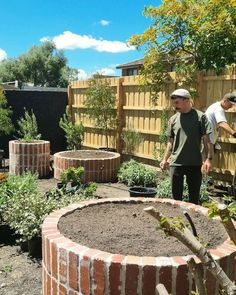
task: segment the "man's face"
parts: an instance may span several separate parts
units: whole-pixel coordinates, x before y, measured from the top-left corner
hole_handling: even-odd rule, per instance
[[[189,99],[188,99],[181,97],[175,96],[177,97],[171,98],[172,105],[175,111],[182,112],[187,112],[185,111],[189,108],[190,102],[189,104]]]
[[[224,101],[223,108],[226,110],[230,109],[233,105],[232,104],[228,99],[225,99]]]

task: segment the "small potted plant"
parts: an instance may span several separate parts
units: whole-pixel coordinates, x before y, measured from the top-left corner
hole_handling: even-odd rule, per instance
[[[18,120],[19,131],[18,129],[19,139],[10,141],[9,144],[9,173],[17,175],[22,173],[26,171],[30,171],[33,173],[37,172],[40,178],[48,175],[50,171],[50,142],[45,140],[40,140],[41,136],[38,132],[37,120],[32,110],[30,114],[26,109],[24,114],[25,115]]]

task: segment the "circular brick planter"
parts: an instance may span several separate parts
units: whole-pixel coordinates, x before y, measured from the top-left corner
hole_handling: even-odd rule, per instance
[[[50,142],[43,140],[37,140],[30,142],[26,142],[17,140],[9,141],[9,174],[19,175],[28,170],[33,173],[37,172],[40,178],[48,175],[50,171]]]
[[[156,284],[161,283],[165,285],[169,293],[173,295],[188,295],[192,289],[193,283],[193,279],[188,269],[186,261],[190,256],[160,257],[149,257],[125,256],[118,254],[112,254],[95,249],[91,249],[83,245],[78,244],[63,236],[58,229],[58,223],[60,218],[65,215],[72,213],[74,210],[100,203],[117,202],[166,202],[175,205],[180,205],[186,208],[186,210],[195,210],[207,215],[207,209],[193,204],[167,199],[133,198],[116,198],[105,199],[85,201],[78,204],[72,204],[67,207],[52,213],[45,219],[42,229],[43,245],[43,295],[62,294],[79,295],[84,294],[88,295],[92,294],[131,295],[154,295]],[[234,280],[236,273],[236,247],[227,239],[223,244],[210,251],[213,256],[220,264],[229,277]],[[206,272],[205,276],[208,294],[218,294],[218,286],[210,273]]]
[[[78,150],[76,151],[64,151],[54,154],[54,178],[59,180],[62,172],[70,167],[76,167],[76,168],[80,166],[84,167],[85,171],[81,180],[86,183],[86,182],[93,181],[98,183],[107,182],[115,182],[117,173],[120,166],[120,154],[114,152],[91,150]]]

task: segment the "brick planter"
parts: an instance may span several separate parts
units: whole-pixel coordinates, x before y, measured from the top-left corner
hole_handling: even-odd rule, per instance
[[[92,249],[74,242],[63,236],[58,229],[58,222],[61,217],[70,213],[77,209],[100,203],[117,202],[131,202],[130,198],[116,198],[104,199],[85,201],[78,204],[74,204],[50,214],[45,220],[42,228],[43,246],[43,295],[57,295],[61,294],[78,295],[104,295],[108,294],[113,295],[155,295],[155,284],[163,283],[171,295],[189,295],[193,284],[193,279],[188,270],[186,261],[190,256],[160,257],[148,257],[126,256],[104,252],[96,249]],[[211,253],[231,279],[235,280],[236,270],[236,264],[235,260],[236,252],[236,247],[227,239],[223,244],[214,249],[210,250]],[[188,209],[199,211],[203,214],[207,214],[207,209],[193,204],[165,199],[136,198],[132,198],[132,203],[137,202],[164,202],[184,206]],[[207,286],[208,295],[218,294],[218,288],[211,274],[207,272],[205,275]]]
[[[76,151],[64,151],[54,154],[54,178],[59,180],[62,172],[70,167],[77,167],[81,166],[85,168],[85,173],[83,174],[82,181],[86,183],[86,182],[93,181],[98,183],[107,182],[115,182],[117,173],[120,166],[120,154],[118,153],[105,151],[91,150],[78,150]]]
[[[40,178],[48,175],[50,171],[50,142],[43,140],[36,140],[32,142],[25,142],[17,140],[9,141],[9,174],[20,175],[26,171],[37,172]]]

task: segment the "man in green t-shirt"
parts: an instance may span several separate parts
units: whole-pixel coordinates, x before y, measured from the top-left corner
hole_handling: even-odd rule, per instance
[[[183,194],[183,190],[184,176],[186,176],[186,181],[188,186],[189,196],[189,201],[195,204],[199,204],[200,192],[200,188],[202,180],[202,173],[207,174],[212,168],[212,156],[213,146],[210,142],[209,135],[212,131],[209,123],[204,113],[193,108],[192,109],[191,94],[185,89],[176,89],[171,95],[171,101],[176,113],[169,119],[167,131],[168,141],[166,150],[163,159],[160,164],[161,169],[166,169],[169,165],[171,181],[172,197],[176,200],[182,200]],[[206,158],[203,163],[201,152],[201,140],[203,140],[206,156]]]

